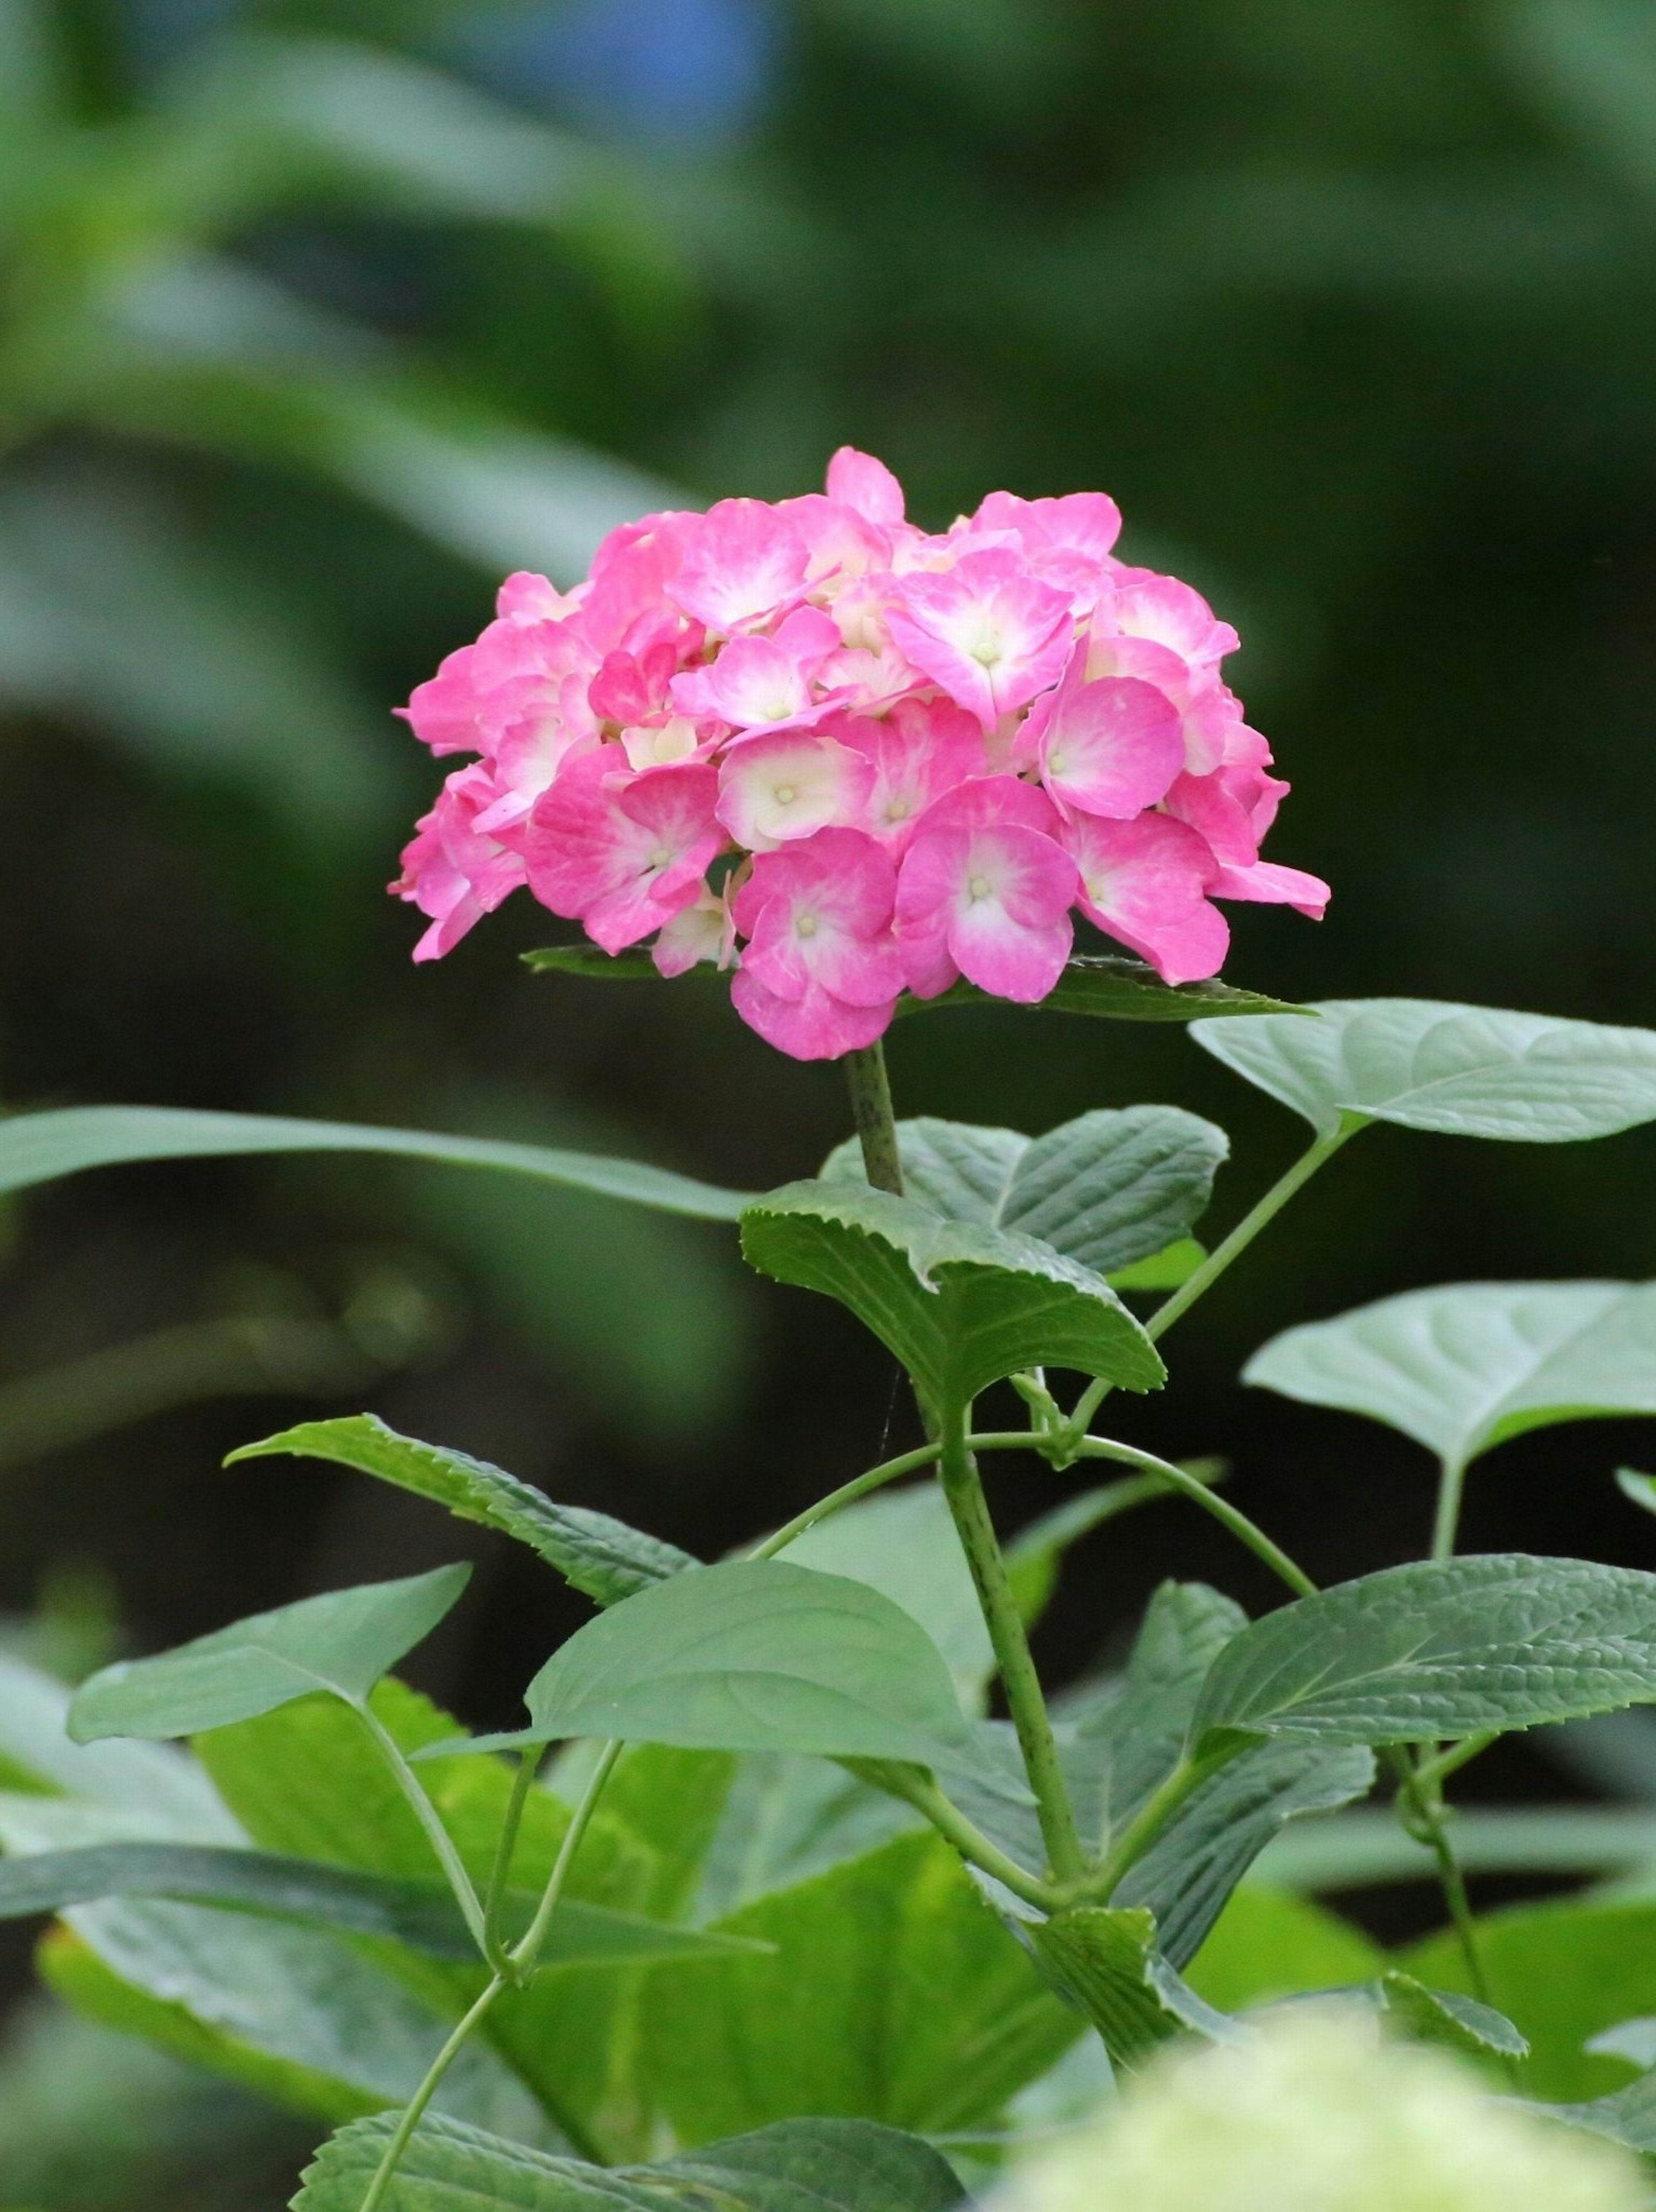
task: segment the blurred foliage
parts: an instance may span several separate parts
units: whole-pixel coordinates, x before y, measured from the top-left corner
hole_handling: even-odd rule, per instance
[[[497,574],[517,563],[573,576],[605,526],[658,500],[805,489],[844,438],[881,453],[934,525],[1001,483],[1030,494],[1103,485],[1124,505],[1128,554],[1188,574],[1243,630],[1236,680],[1296,786],[1273,848],[1336,884],[1323,932],[1275,913],[1239,917],[1234,978],[1288,994],[1403,991],[1650,1021],[1656,467],[1656,19],[1630,0],[0,0],[0,1090],[12,1102],[125,1097],[555,1134],[624,1148],[750,1188],[806,1170],[844,1131],[835,1076],[771,1055],[701,995],[519,974],[535,910],[510,907],[435,972],[409,969],[410,918],[379,890],[435,776],[385,710],[484,619]],[[443,1311],[429,1351],[352,1378],[267,1376],[272,1401],[376,1409],[711,1554],[833,1486],[910,1423],[879,1357],[784,1291],[747,1294],[718,1231],[473,1194],[378,1167],[266,1165],[113,1171],[28,1203],[0,1285],[1,1385],[237,1318],[241,1280],[297,1285],[326,1327],[346,1310],[344,1252],[385,1251]],[[1430,1516],[1407,1450],[1325,1413],[1233,1392],[1242,1356],[1277,1328],[1422,1280],[1650,1272],[1652,1132],[1549,1158],[1380,1134],[1336,1171],[1178,1342],[1178,1407],[1135,1411],[1135,1435],[1177,1457],[1224,1445],[1240,1496],[1326,1576],[1383,1564]],[[222,1450],[281,1418],[206,1373],[187,1389],[14,1455],[0,1602],[24,1603],[49,1561],[84,1556],[113,1571],[136,1641],[167,1641],[320,1582],[429,1565],[447,1540],[418,1506],[317,1472],[217,1474]],[[1236,1136],[1221,1225],[1286,1158],[1293,1132],[1176,1036],[974,1009],[903,1025],[892,1055],[903,1108],[1040,1128],[1092,1106],[1165,1096],[1213,1114]],[[1623,1439],[1598,1429],[1522,1442],[1471,1504],[1468,1542],[1648,1560],[1649,1527],[1609,1486]],[[1076,1668],[1171,1561],[1265,1600],[1218,1537],[1161,1508],[1093,1540],[1044,1635],[1054,1670]],[[490,1551],[487,1650],[437,1638],[430,1684],[492,1721],[565,1620]],[[1068,1494],[1059,1478],[1021,1472],[996,1495],[1010,1526]],[[1486,1786],[1547,1788],[1516,1750]],[[658,1286],[648,1306],[618,1294],[626,1260]]]

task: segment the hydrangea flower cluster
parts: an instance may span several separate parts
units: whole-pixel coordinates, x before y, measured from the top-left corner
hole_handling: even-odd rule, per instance
[[[406,851],[395,891],[430,918],[414,957],[439,957],[519,885],[612,954],[648,939],[664,975],[708,960],[731,969],[737,1010],[770,1042],[799,1059],[834,1058],[879,1038],[904,990],[929,999],[964,977],[989,994],[1032,1004],[1051,991],[1072,949],[1075,910],[1176,983],[1215,975],[1229,939],[1216,899],[1284,902],[1320,918],[1330,892],[1318,878],[1258,857],[1286,786],[1219,670],[1238,636],[1183,582],[1115,558],[1119,510],[1101,493],[1030,500],[998,491],[939,536],[908,523],[899,483],[879,460],[844,447],[830,462],[825,494],[653,514],[610,534],[585,581],[566,595],[533,574],[507,579],[494,623],[415,690],[405,715],[433,753],[478,756],[452,774]]]

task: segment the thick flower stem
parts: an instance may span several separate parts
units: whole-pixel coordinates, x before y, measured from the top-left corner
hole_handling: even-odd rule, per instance
[[[940,1479],[973,1577],[1038,1809],[1051,1875],[1060,1884],[1081,1880],[1087,1869],[1043,1692],[968,1438],[968,1407],[959,1405],[946,1409],[941,1425]]]
[[[877,1040],[871,1046],[849,1053],[844,1057],[856,1133],[860,1139],[868,1181],[873,1187],[902,1197],[904,1187],[892,1097],[882,1043]]]

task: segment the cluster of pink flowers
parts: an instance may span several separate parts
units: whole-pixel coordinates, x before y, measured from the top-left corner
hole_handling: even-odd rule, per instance
[[[413,693],[405,717],[434,753],[478,756],[451,775],[407,850],[395,891],[431,919],[414,957],[439,957],[520,884],[612,954],[648,939],[664,975],[709,959],[731,969],[737,1010],[770,1042],[799,1059],[835,1057],[879,1038],[904,990],[931,998],[964,975],[987,993],[1028,1004],[1051,991],[1072,949],[1074,908],[1175,983],[1217,973],[1229,934],[1215,898],[1284,902],[1320,918],[1330,892],[1316,877],[1258,858],[1285,786],[1219,669],[1238,637],[1187,585],[1114,558],[1120,514],[1100,493],[1028,501],[999,491],[940,536],[906,522],[901,486],[880,461],[845,447],[830,463],[825,494],[650,515],[607,538],[587,580],[566,595],[527,573],[507,580],[494,622]]]

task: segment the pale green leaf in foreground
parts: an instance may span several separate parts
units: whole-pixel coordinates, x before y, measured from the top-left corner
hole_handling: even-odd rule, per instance
[[[455,1516],[487,1526],[527,1545],[578,1589],[601,1605],[610,1605],[698,1563],[681,1550],[594,1510],[561,1505],[527,1483],[466,1453],[404,1437],[371,1413],[304,1423],[230,1453],[226,1465],[282,1453],[328,1460],[377,1477],[447,1508]]]
[[[922,1205],[851,1182],[801,1182],[753,1200],[742,1215],[743,1251],[761,1273],[833,1297],[856,1315],[898,1358],[934,1407],[969,1399],[1009,1373],[1043,1364],[1069,1368],[1140,1391],[1160,1387],[1166,1372],[1149,1338],[1101,1276],[1029,1236],[942,1218]]]
[[[648,2166],[596,2167],[572,2159],[552,2157],[446,2119],[424,2122],[408,2147],[385,2203],[388,2212],[945,2212],[961,2200],[960,2186],[940,2154],[917,2138],[863,2120],[795,2118]],[[324,2146],[294,2203],[294,2212],[356,2212],[395,2123],[394,2114],[355,2123]]]
[[[1244,1630],[1221,1651],[1204,1683],[1190,1730],[1193,1747],[1238,1731],[1371,1745],[1447,1740],[1556,1722],[1656,1700],[1656,1576],[1595,1563],[1514,1553],[1414,1563],[1375,1573],[1294,1601]]]
[[[1306,1118],[1322,1139],[1333,1138],[1348,1114],[1445,1133],[1530,1142],[1573,1141],[1610,1135],[1656,1118],[1656,1032],[1430,1000],[1376,999],[1318,1002],[1316,1021],[1268,1016],[1251,1022],[1196,1023],[1191,1032],[1197,1042],[1238,1073]]]
[[[57,1109],[0,1121],[0,1194],[35,1186],[92,1168],[137,1161],[301,1152],[358,1152],[409,1157],[448,1164],[490,1168],[567,1184],[630,1202],[704,1218],[734,1221],[749,1198],[646,1164],[529,1145],[399,1129],[271,1116],[148,1107],[101,1106]]]
[[[470,1566],[456,1564],[423,1575],[326,1594],[240,1621],[154,1658],[117,1663],[92,1676],[70,1705],[69,1731],[84,1743],[113,1735],[158,1739],[180,1737],[254,1717],[307,1694],[326,1690],[355,1705],[454,1607],[471,1576]]]
[[[1214,1125],[1174,1107],[1143,1106],[1093,1111],[1032,1139],[1013,1131],[921,1118],[897,1125],[905,1196],[951,1220],[1034,1237],[1101,1275],[1149,1260],[1181,1238],[1209,1205],[1215,1173],[1228,1154],[1228,1139]],[[825,1181],[865,1182],[860,1146],[855,1138],[836,1148],[821,1171]]]
[[[1567,1420],[1623,1413],[1656,1413],[1656,1283],[1458,1284],[1386,1298],[1334,1319],[1291,1328],[1263,1347],[1244,1370],[1244,1380],[1298,1400],[1371,1416],[1405,1432],[1451,1463],[1462,1466],[1495,1445],[1528,1430]]]
[[[528,1686],[529,1728],[453,1747],[473,1751],[588,1736],[735,1751],[782,1751],[880,1759],[975,1771],[983,1762],[941,1653],[909,1613],[872,1589],[843,1577],[770,1560],[723,1563],[661,1582],[584,1626],[557,1651]]]

